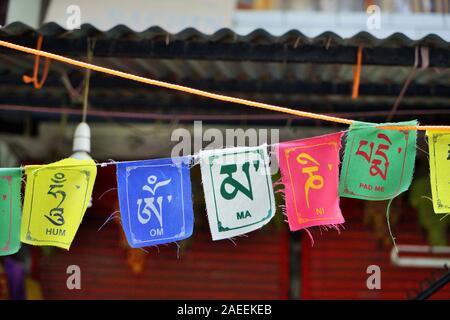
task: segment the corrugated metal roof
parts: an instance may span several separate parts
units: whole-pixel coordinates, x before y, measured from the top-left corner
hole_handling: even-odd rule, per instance
[[[297,30],[276,37],[260,29],[242,37],[228,29],[223,29],[209,36],[191,28],[172,35],[159,27],[152,27],[142,32],[135,32],[122,25],[103,32],[90,25],[84,25],[78,30],[68,31],[53,22],[35,30],[21,23],[13,23],[0,29],[0,39],[32,47],[36,45],[37,34],[44,35],[43,50],[85,60],[88,38],[96,37],[93,63],[134,74],[243,98],[311,111],[338,115],[369,121],[384,121],[414,63],[415,45],[428,46],[430,54],[430,67],[417,72],[400,106],[397,120],[420,116],[419,120],[424,124],[434,122],[437,116],[448,113],[450,90],[450,44],[433,34],[415,42],[400,33],[384,39],[377,39],[364,31],[348,39],[342,39],[331,31],[310,39]],[[93,72],[91,81],[90,110],[102,110],[160,114],[182,119],[201,119],[205,114],[210,119],[235,119],[240,122],[244,119],[266,121],[273,115],[273,121],[284,121],[292,117],[209,100],[191,95],[149,86]],[[80,92],[85,71],[53,60],[44,88],[38,90],[22,82],[22,75],[32,73],[34,57],[0,47],[0,105],[26,105],[52,108],[56,111],[62,106],[80,110],[81,99]],[[357,45],[364,46],[359,99],[351,100],[351,91]],[[2,112],[2,128],[21,128],[24,120],[22,114],[16,111],[9,113]],[[46,114],[34,119],[48,119],[50,115]]]
[[[379,39],[367,32],[360,32],[350,38],[343,38],[331,31],[323,33],[313,38],[305,36],[301,31],[295,30],[291,30],[280,36],[275,36],[263,29],[257,29],[246,35],[239,35],[230,29],[226,28],[221,29],[212,34],[207,35],[193,28],[188,28],[174,34],[167,31],[157,26],[153,26],[143,31],[137,32],[132,30],[124,25],[120,25],[105,31],[100,30],[89,24],[83,24],[80,29],[71,30],[67,30],[55,23],[46,23],[36,30],[20,22],[14,22],[0,29],[0,37],[21,36],[34,36],[38,34],[48,37],[55,37],[63,39],[77,39],[91,37],[102,39],[152,40],[202,42],[250,43],[261,44],[310,45],[328,45],[355,46],[364,45],[364,47],[405,47],[426,46],[440,48],[450,48],[450,43],[435,34],[430,34],[418,40],[414,40],[401,33],[395,33],[388,37],[383,39]]]
[[[396,33],[384,39],[378,39],[366,32],[361,32],[350,38],[345,39],[332,32],[326,32],[311,39],[299,31],[292,30],[280,36],[275,36],[262,29],[255,30],[246,35],[239,35],[229,29],[221,29],[210,36],[190,27],[173,35],[159,27],[151,27],[141,32],[136,32],[123,25],[119,25],[107,31],[102,31],[89,24],[82,25],[79,29],[69,31],[54,23],[48,23],[35,30],[20,22],[15,22],[0,29],[0,39],[7,39],[16,43],[28,46],[34,46],[38,34],[45,36],[43,48],[49,51],[68,56],[86,56],[88,38],[96,38],[94,56],[103,57],[123,57],[153,59],[181,59],[270,62],[280,62],[355,64],[357,46],[364,46],[363,61],[365,65],[413,66],[415,61],[415,47],[420,46],[429,47],[429,67],[450,67],[450,44],[435,34],[431,34],[419,40],[413,40],[400,33]],[[0,52],[4,52],[5,48],[0,48]]]

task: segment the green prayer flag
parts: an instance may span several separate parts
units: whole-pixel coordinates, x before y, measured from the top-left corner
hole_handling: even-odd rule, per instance
[[[390,199],[407,190],[411,184],[416,152],[416,146],[417,130],[392,130],[380,129],[379,126],[401,125],[406,126],[417,126],[417,120],[412,121],[395,123],[376,124],[357,122],[351,125],[348,133],[341,173],[339,191],[341,196],[369,200],[385,200]]]
[[[0,256],[10,255],[16,253],[20,248],[21,203],[20,198],[22,175],[22,168],[0,168]]]

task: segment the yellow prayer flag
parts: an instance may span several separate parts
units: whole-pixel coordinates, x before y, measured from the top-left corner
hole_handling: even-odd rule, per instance
[[[25,166],[25,174],[27,178],[23,208],[23,213],[21,231],[21,241],[33,245],[47,245],[60,247],[68,250],[74,238],[90,200],[97,172],[96,163],[92,160],[78,160],[69,158],[47,165],[39,165]]]
[[[426,133],[428,137],[429,147],[430,175],[431,186],[433,202],[433,205],[435,213],[450,213],[450,132],[428,131]]]

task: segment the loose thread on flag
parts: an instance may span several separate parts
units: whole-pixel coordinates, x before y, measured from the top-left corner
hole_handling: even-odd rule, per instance
[[[97,199],[97,200],[101,200],[103,197],[104,196],[110,192],[114,190],[117,190],[117,188],[111,188],[107,190],[100,195]]]
[[[390,221],[390,208],[392,203],[394,199],[395,198],[391,198],[388,203],[386,210],[386,217],[389,234],[393,243],[393,245],[397,253],[399,252],[398,248],[396,244],[395,238],[392,231]]]
[[[310,239],[311,243],[311,247],[313,247],[315,242],[313,237],[311,233],[308,228],[303,229],[305,230]]]
[[[99,228],[97,231],[98,232],[108,223],[112,220],[116,218],[117,217],[116,214],[121,212],[117,210],[113,212]]]

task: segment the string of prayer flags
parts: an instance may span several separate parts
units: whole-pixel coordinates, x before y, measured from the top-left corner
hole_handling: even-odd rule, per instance
[[[407,122],[376,124],[357,122],[351,125],[348,133],[342,166],[339,190],[341,196],[366,200],[385,200],[390,199],[407,190],[411,184],[416,152],[416,140],[417,134],[416,130],[391,130],[378,128],[381,126],[397,125],[412,126],[418,126],[417,120]]]
[[[450,132],[428,131],[426,133],[428,138],[429,148],[430,178],[433,203],[433,206],[435,213],[450,213]]]
[[[33,245],[46,245],[59,247],[68,250],[82,221],[85,212],[90,200],[97,172],[96,163],[92,160],[78,160],[69,158],[47,165],[39,165],[25,166],[26,184],[21,231],[21,241]]]
[[[348,131],[340,177],[339,173],[341,141],[343,132],[279,143],[276,148],[284,191],[286,211],[290,230],[294,231],[317,226],[335,226],[345,222],[339,204],[339,196],[369,200],[389,200],[407,190],[411,184],[416,152],[417,130],[390,130],[389,126],[417,126],[417,120],[404,122],[380,124],[353,122]],[[0,256],[16,253],[20,248],[20,242],[36,245],[49,245],[69,249],[89,204],[97,172],[97,164],[92,160],[78,160],[70,158],[46,165],[34,165],[23,168],[0,169]],[[122,226],[129,245],[134,248],[170,243],[186,239],[192,235],[194,219],[190,170],[192,156],[138,161],[118,162],[116,171]],[[242,147],[200,151],[199,158],[207,214],[212,240],[232,238],[259,229],[272,219],[276,211],[267,145],[255,147]],[[434,211],[438,213],[450,213],[450,132],[428,131],[430,171]],[[27,179],[22,213],[20,192],[23,170]]]
[[[20,236],[21,202],[20,190],[21,192],[22,172],[22,168],[1,168],[0,171],[0,256],[10,255],[18,252],[21,246],[20,243]]]
[[[127,162],[117,164],[117,172],[118,192],[122,224],[129,245],[134,248],[168,243],[186,239],[192,235],[194,218],[193,211],[191,186],[189,166],[191,157],[184,157]]]
[[[339,207],[338,183],[339,175],[339,152],[341,145],[342,132],[282,143],[277,144],[277,152],[282,179],[285,189],[285,201],[290,231],[294,231],[315,226],[341,224],[345,222]]]
[[[204,150],[199,153],[205,200],[212,239],[217,240],[235,237],[256,230],[269,222],[275,214],[275,203],[266,145],[256,147],[243,147],[214,150]]]

